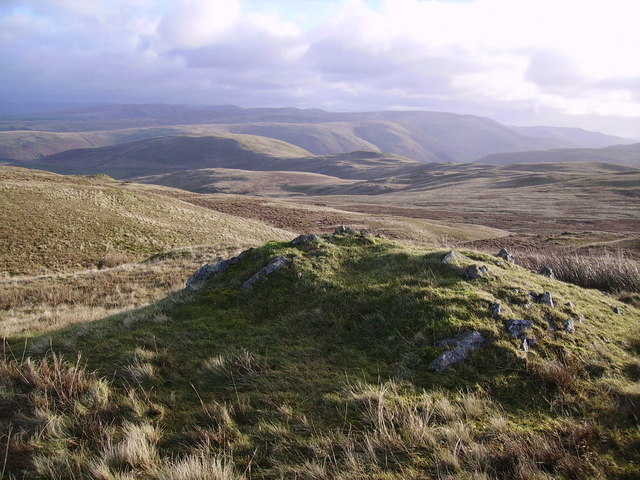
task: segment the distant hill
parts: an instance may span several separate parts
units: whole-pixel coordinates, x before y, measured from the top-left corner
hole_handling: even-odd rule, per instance
[[[629,166],[640,167],[640,143],[628,145],[619,145],[596,149],[558,149],[543,151],[532,151],[490,155],[480,159],[475,163],[485,164],[502,165],[528,163],[553,163],[576,162],[595,162],[616,163]]]
[[[27,164],[31,166],[61,173],[86,174],[104,173],[119,178],[125,178],[204,168],[226,168],[263,171],[287,171],[317,173],[347,179],[370,179],[387,175],[408,173],[422,163],[395,155],[373,152],[354,152],[343,154],[323,156],[312,156],[309,152],[284,142],[264,137],[245,135],[230,135],[225,137],[219,136],[196,137],[178,136],[155,138],[106,147],[70,150],[46,157]]]
[[[414,111],[400,111],[341,113],[312,109],[280,108],[243,108],[232,106],[150,105],[105,105],[76,108],[38,114],[15,115],[0,121],[0,131],[19,132],[19,140],[9,134],[0,134],[0,159],[31,159],[58,152],[72,144],[72,148],[108,145],[162,135],[193,135],[235,133],[260,135],[282,140],[305,149],[314,154],[324,155],[363,150],[388,152],[426,162],[469,162],[491,154],[570,147],[587,147],[627,143],[626,139],[580,130],[541,127],[511,128],[487,118],[442,112]],[[82,134],[77,136],[46,136],[45,132],[71,133]]]
[[[520,134],[535,138],[541,138],[552,139],[563,142],[565,147],[592,148],[601,148],[613,145],[622,144],[632,144],[635,140],[628,139],[624,139],[620,137],[589,131],[579,128],[556,127],[540,126],[534,126],[530,127],[510,127]]]

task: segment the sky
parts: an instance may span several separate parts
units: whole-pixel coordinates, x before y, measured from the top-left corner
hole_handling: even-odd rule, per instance
[[[336,111],[429,110],[486,116],[506,124],[572,126],[640,139],[640,0],[0,0],[0,101],[225,104],[253,107],[288,106]]]

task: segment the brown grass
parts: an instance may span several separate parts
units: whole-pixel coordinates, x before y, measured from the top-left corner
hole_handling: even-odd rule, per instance
[[[621,250],[609,252],[593,251],[583,251],[579,253],[570,253],[549,249],[543,252],[531,249],[513,251],[516,263],[532,271],[538,271],[544,266],[550,267],[557,279],[584,287],[598,289],[611,292],[640,292],[640,264],[637,260],[630,258]]]

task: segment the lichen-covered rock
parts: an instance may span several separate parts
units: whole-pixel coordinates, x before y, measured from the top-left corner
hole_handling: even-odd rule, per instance
[[[294,246],[296,246],[304,244],[314,243],[318,242],[319,238],[317,235],[311,234],[313,235],[301,235],[295,238],[290,242]]]
[[[546,266],[543,266],[539,271],[538,273],[541,275],[551,278],[555,278],[554,272],[553,271],[550,267]]]
[[[487,340],[477,331],[470,331],[451,338],[445,339],[435,342],[435,347],[454,346],[455,348],[443,352],[439,355],[429,364],[428,369],[439,373],[443,371],[453,364],[466,359],[471,351],[478,349]]]
[[[492,315],[497,316],[499,316],[502,312],[502,308],[500,302],[496,300],[490,305],[489,309]]]
[[[465,279],[470,281],[484,277],[489,271],[487,266],[483,265],[479,267],[476,265],[471,265],[465,272]]]
[[[465,256],[453,250],[451,250],[443,257],[441,261],[444,264],[448,264],[453,263],[464,260],[467,258]]]
[[[513,262],[514,258],[506,248],[502,248],[496,255],[498,257],[504,260],[509,262]]]
[[[516,338],[520,338],[524,336],[526,331],[533,327],[533,322],[530,320],[516,319],[512,319],[507,322],[507,328],[508,332]]]
[[[291,258],[281,256],[271,259],[266,265],[250,278],[240,286],[241,289],[247,289],[252,288],[255,284],[257,282],[263,278],[281,270],[284,267],[291,262]]]

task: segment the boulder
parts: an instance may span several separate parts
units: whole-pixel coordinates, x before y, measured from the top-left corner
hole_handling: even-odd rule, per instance
[[[203,266],[194,273],[186,282],[185,288],[191,290],[196,290],[200,288],[204,282],[220,274],[225,271],[231,266],[238,262],[238,257],[234,257],[234,258],[222,260],[212,264],[208,264]]]
[[[249,289],[253,287],[257,282],[263,278],[281,270],[284,267],[291,262],[291,258],[280,256],[272,259],[266,265],[250,278],[241,285],[240,289]]]
[[[539,295],[538,300],[539,303],[542,303],[548,305],[553,308],[554,304],[552,296],[550,292],[546,291],[543,294]]]
[[[514,258],[506,248],[502,248],[496,255],[498,257],[504,260],[509,262],[513,262]]]
[[[312,234],[313,235],[301,235],[293,239],[291,242],[292,245],[295,246],[312,243],[317,243],[319,239],[320,238],[316,235]]]
[[[467,358],[470,352],[479,348],[486,340],[478,331],[470,331],[451,338],[445,339],[435,342],[435,347],[450,346],[454,346],[455,348],[443,352],[439,355],[428,365],[428,369],[439,373],[445,370],[450,366]]]
[[[507,322],[507,331],[511,334],[516,338],[521,338],[525,335],[525,331],[531,329],[533,326],[533,322],[530,320],[516,319],[512,319]]]
[[[550,267],[546,266],[543,266],[539,271],[538,273],[541,275],[551,278],[555,278],[554,272],[553,271]]]
[[[463,255],[453,250],[452,250],[445,254],[441,261],[444,264],[449,264],[464,260],[467,258]]]
[[[353,229],[349,227],[345,227],[344,225],[340,225],[334,230],[333,235],[344,235],[351,234],[355,233]]]
[[[465,272],[465,279],[470,281],[484,277],[488,272],[488,268],[485,264],[479,267],[476,265],[471,265]]]

